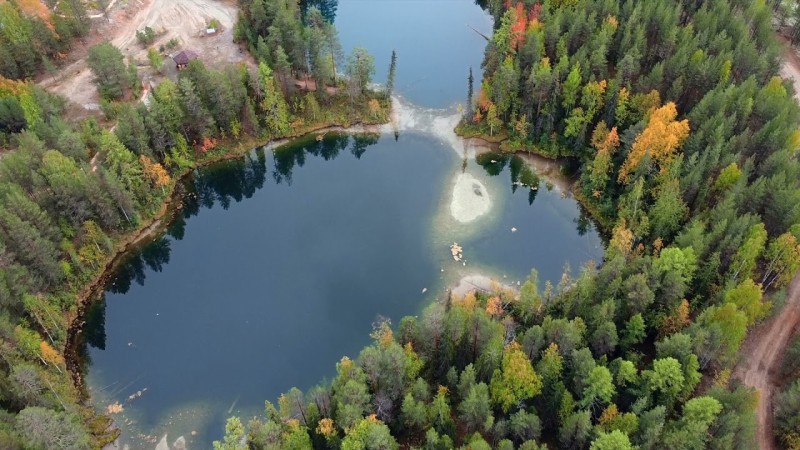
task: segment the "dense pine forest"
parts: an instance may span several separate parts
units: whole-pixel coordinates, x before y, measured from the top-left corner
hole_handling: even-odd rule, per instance
[[[262,418],[230,418],[218,449],[317,448],[370,449],[411,448],[594,449],[754,449],[756,393],[731,377],[747,331],[782,306],[786,286],[800,267],[800,166],[797,160],[800,114],[790,83],[777,77],[782,49],[773,35],[773,4],[735,0],[655,1],[615,0],[489,1],[482,4],[495,18],[495,32],[486,45],[483,82],[476,86],[464,75],[469,95],[459,133],[500,141],[502,149],[573,159],[581,168],[574,191],[610,238],[604,262],[565,274],[557,285],[539,285],[535,271],[519,290],[448,297],[429,306],[421,316],[375,323],[372,343],[355,358],[341,358],[332,382],[303,392],[295,388],[266,406]],[[98,448],[115,437],[108,420],[83,404],[80,377],[65,354],[83,299],[116,252],[141,229],[162,215],[178,179],[196,167],[272,139],[300,134],[322,125],[385,121],[393,82],[380,94],[368,89],[375,62],[362,48],[345,57],[332,23],[336,3],[242,0],[235,37],[258,64],[212,68],[193,60],[175,81],[164,80],[152,91],[147,104],[131,101],[141,89],[135,66],[108,42],[89,49],[89,62],[103,100],[103,115],[71,121],[66,101],[23,79],[58,70],[59,61],[90,28],[82,2],[0,1],[0,372],[0,448]],[[786,448],[800,448],[800,381],[789,382],[775,400],[775,439]],[[800,341],[795,340],[784,357],[783,378],[799,378]]]
[[[50,5],[32,1],[0,2],[0,306],[0,448],[69,449],[99,448],[116,437],[117,430],[109,429],[110,420],[84,405],[79,363],[67,355],[79,341],[80,315],[87,297],[112,258],[141,230],[163,215],[178,180],[201,164],[238,154],[272,139],[302,134],[326,126],[384,122],[387,116],[389,92],[374,92],[368,88],[375,70],[373,57],[360,48],[346,60],[334,28],[316,7],[289,2],[240,21],[236,37],[257,56],[257,66],[233,65],[213,69],[194,59],[174,80],[163,79],[143,102],[137,101],[142,89],[135,64],[108,42],[90,47],[88,61],[102,100],[102,114],[71,121],[68,102],[25,79],[53,69],[75,38],[87,33],[89,24],[81,1],[68,1]],[[279,51],[263,53],[263,36],[270,36],[275,26],[286,27],[288,55]],[[319,82],[319,90],[296,88],[294,78]],[[163,64],[163,58],[153,49],[155,63]],[[337,80],[335,72],[348,74]],[[260,6],[279,5],[257,1]]]
[[[665,2],[553,0],[485,3],[495,18],[495,33],[486,48],[483,83],[473,87],[470,74],[469,97],[460,133],[503,141],[502,149],[576,159],[582,168],[575,191],[610,236],[604,263],[564,276],[558,285],[538,286],[535,271],[517,294],[506,292],[452,297],[432,305],[419,317],[405,317],[393,329],[387,321],[375,324],[374,343],[354,359],[342,358],[332,383],[303,392],[293,389],[266,407],[266,416],[246,423],[232,417],[217,448],[309,448],[381,449],[405,446],[428,449],[477,448],[651,449],[754,448],[756,394],[733,379],[730,373],[748,329],[781,306],[786,286],[800,266],[800,168],[796,156],[800,115],[790,84],[777,76],[782,50],[774,36],[770,4],[722,0]],[[798,388],[796,382],[777,398],[776,438],[788,448],[800,443]]]
[[[5,1],[0,3],[0,76],[11,79],[22,79],[32,77],[42,72],[55,73],[58,69],[58,65],[72,48],[75,40],[86,36],[90,28],[90,21],[84,3],[80,0],[50,1],[46,2],[27,0]],[[57,3],[58,13],[53,12]]]

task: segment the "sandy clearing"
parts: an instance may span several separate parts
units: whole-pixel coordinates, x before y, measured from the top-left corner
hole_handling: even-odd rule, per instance
[[[184,49],[192,49],[200,55],[200,59],[209,66],[218,67],[225,64],[245,61],[252,64],[252,59],[233,42],[233,30],[238,10],[234,0],[120,0],[109,11],[108,20],[102,17],[94,20],[93,29],[82,48],[75,51],[76,60],[61,69],[59,76],[42,79],[39,84],[51,91],[64,96],[86,110],[95,110],[100,99],[93,81],[93,76],[86,63],[87,47],[109,39],[127,57],[133,58],[138,64],[141,77],[146,81],[160,75],[152,73],[147,64],[147,49],[141,47],[136,40],[136,32],[148,26],[159,32],[163,32],[151,46],[157,48],[175,37],[181,44],[174,52]],[[206,25],[213,18],[217,19],[223,27],[218,33],[209,36],[205,34]]]
[[[127,52],[135,54],[146,54],[146,50],[140,48],[136,40],[136,31],[148,26],[157,31],[165,30],[166,34],[162,36],[156,41],[155,46],[172,38],[177,38],[185,45],[197,44],[202,47],[208,46],[203,42],[197,41],[216,40],[226,35],[232,38],[231,31],[236,20],[237,8],[233,2],[222,0],[133,0],[128,7],[138,9],[131,20],[117,30],[111,43]],[[223,26],[223,32],[211,37],[204,37],[207,23],[211,18],[216,18]]]

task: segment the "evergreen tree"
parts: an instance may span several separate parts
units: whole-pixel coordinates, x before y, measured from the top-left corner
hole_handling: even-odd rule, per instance
[[[396,73],[397,57],[396,52],[393,48],[392,52],[390,64],[387,77],[386,90],[388,97],[391,97],[394,89]]]

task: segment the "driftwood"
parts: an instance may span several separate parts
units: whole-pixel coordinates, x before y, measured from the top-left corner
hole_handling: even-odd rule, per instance
[[[482,37],[487,41],[491,41],[491,38],[484,34],[479,31],[470,25],[468,23],[467,26],[475,32]]]

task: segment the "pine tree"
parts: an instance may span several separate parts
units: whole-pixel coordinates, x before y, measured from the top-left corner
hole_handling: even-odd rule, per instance
[[[397,60],[396,51],[393,49],[392,51],[391,60],[388,73],[386,87],[388,97],[391,97],[395,84],[396,70],[396,66]]]
[[[473,113],[473,99],[474,81],[472,67],[470,67],[469,70],[468,83],[467,102],[465,110],[465,120],[471,120]]]

